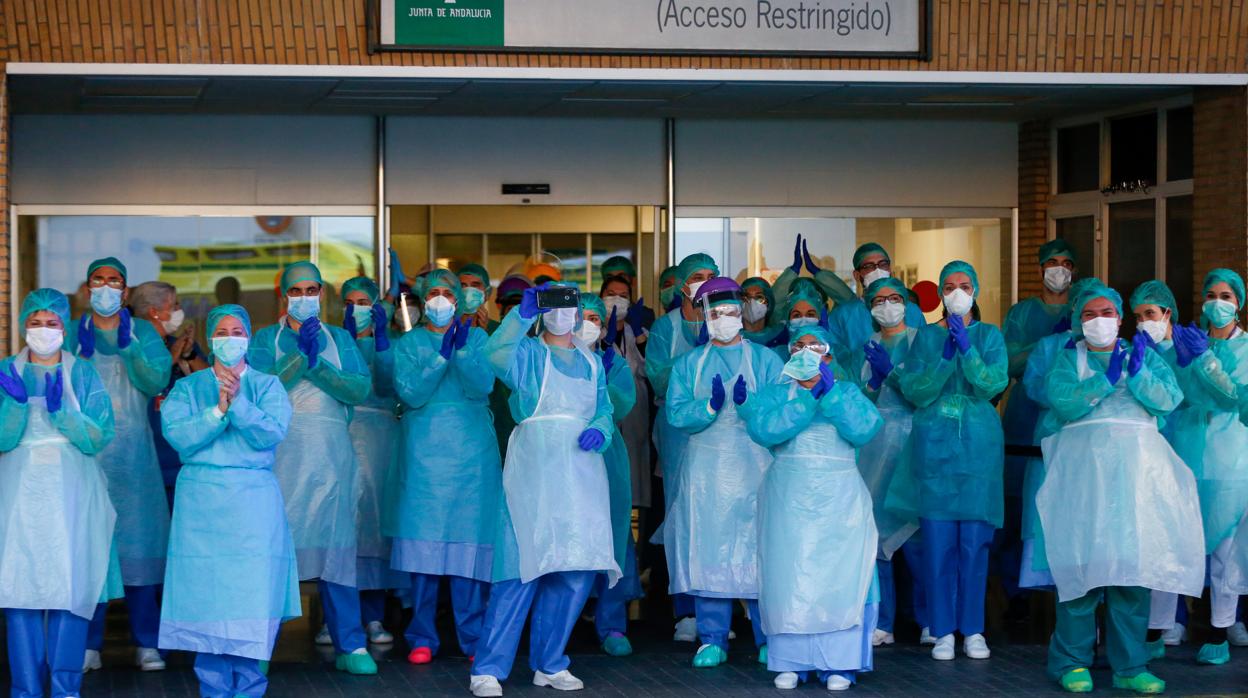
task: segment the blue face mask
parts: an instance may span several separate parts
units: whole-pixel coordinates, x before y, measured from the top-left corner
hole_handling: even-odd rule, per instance
[[[301,323],[319,315],[320,309],[320,301],[319,296],[288,297],[288,314],[297,321]]]
[[[246,337],[225,336],[211,338],[211,348],[214,358],[229,368],[235,366],[246,356],[250,340]]]
[[[468,314],[475,313],[485,301],[485,292],[481,289],[473,287],[468,287],[463,290],[463,298],[465,306],[463,310],[463,314]]]
[[[1228,301],[1217,299],[1213,299],[1205,302],[1202,308],[1202,315],[1207,322],[1214,328],[1219,328],[1224,327],[1235,321],[1237,310],[1236,305]]]
[[[789,320],[788,326],[791,331],[806,327],[810,327],[818,325],[820,319],[811,317],[800,317]]]
[[[122,290],[113,288],[107,285],[96,288],[92,288],[90,301],[93,310],[100,315],[106,317],[110,317],[118,313],[121,308],[122,294]]]
[[[361,332],[366,330],[372,326],[372,306],[356,305],[354,304],[350,306],[350,311],[353,315],[357,332]]]
[[[818,375],[820,364],[822,360],[822,355],[812,350],[803,348],[792,355],[784,367],[782,373],[800,381],[808,380]]]

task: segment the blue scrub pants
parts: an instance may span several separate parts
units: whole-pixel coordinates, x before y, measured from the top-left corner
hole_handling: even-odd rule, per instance
[[[567,642],[592,588],[596,573],[588,571],[548,573],[528,583],[512,580],[495,583],[491,588],[481,640],[470,675],[490,675],[501,681],[509,676],[526,619],[530,617],[530,669],[551,675],[568,668],[571,662],[565,653]]]
[[[851,684],[856,683],[856,671],[836,671],[824,670],[817,672],[804,671],[802,672],[796,672],[800,682],[804,683],[808,682],[812,673],[817,675],[818,679],[821,683],[825,684],[831,676],[838,675],[849,680]]]
[[[680,593],[671,595],[674,616],[679,619],[694,615],[694,605],[693,597],[687,594]]]
[[[627,635],[627,607],[630,600],[630,590],[625,587],[631,586],[625,580],[621,579],[614,588],[608,588],[608,577],[604,574],[598,574],[594,587],[598,600],[596,605],[594,623],[600,643],[605,641],[612,634]]]
[[[922,546],[916,542],[906,542],[901,550],[907,564],[911,579],[911,609],[914,621],[922,628],[929,627],[925,589],[922,580]],[[886,632],[893,632],[897,615],[897,602],[896,579],[894,575],[893,560],[877,560],[880,594],[879,619],[877,627]]]
[[[5,609],[8,653],[12,686],[10,695],[14,698],[43,698],[50,673],[50,695],[54,698],[79,695],[81,686],[83,657],[85,651],[88,621],[63,610]]]
[[[360,592],[355,588],[337,584],[318,579],[317,584],[326,624],[336,652],[340,654],[348,654],[358,649],[366,648],[366,637],[361,623]]]
[[[478,641],[482,634],[490,588],[488,583],[468,578],[447,575],[456,627],[456,632],[461,651],[470,658],[475,654]],[[440,642],[436,627],[436,616],[439,588],[443,576],[411,573],[412,583],[411,589],[413,616],[404,634],[410,648],[428,647],[433,655],[438,653]]]
[[[124,586],[124,592],[133,642],[138,648],[156,648],[158,643],[160,615],[158,599],[162,585],[147,585],[145,586]],[[89,624],[86,649],[101,650],[103,645],[106,616],[108,603],[97,604],[96,611]]]
[[[368,623],[375,622],[382,622],[384,618],[387,594],[386,590],[362,590],[360,593],[361,621],[366,627]]]
[[[194,671],[200,683],[200,694],[202,698],[233,698],[244,695],[248,698],[258,698],[264,695],[268,685],[268,679],[260,670],[260,660],[230,655],[199,653],[195,657]]]
[[[694,601],[698,635],[702,644],[717,645],[727,653],[728,647],[728,636],[731,625],[734,599],[694,596]],[[766,637],[762,630],[760,613],[757,600],[746,600],[752,625],[756,647],[760,648],[767,644]]]
[[[927,603],[932,635],[939,638],[959,630],[965,637],[982,633],[984,628],[984,607],[988,569],[988,554],[994,531],[993,525],[980,521],[939,521],[920,518],[923,549],[923,576],[927,591]]]

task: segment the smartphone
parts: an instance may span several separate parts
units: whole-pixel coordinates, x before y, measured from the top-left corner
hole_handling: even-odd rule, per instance
[[[537,300],[539,308],[575,308],[579,306],[579,289],[563,287],[556,287],[545,290],[538,291]]]

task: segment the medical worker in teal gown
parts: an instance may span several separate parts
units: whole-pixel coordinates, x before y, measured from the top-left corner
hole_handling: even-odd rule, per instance
[[[886,250],[876,243],[866,243],[857,248],[852,258],[854,281],[863,294],[862,299],[856,298],[851,291],[846,299],[844,290],[829,294],[838,304],[829,316],[829,324],[838,360],[842,365],[848,365],[850,354],[863,346],[870,338],[874,329],[865,291],[875,280],[891,277],[892,261]],[[918,304],[907,303],[905,321],[907,326],[916,329],[922,328],[927,323]],[[831,290],[836,282],[844,285],[837,276],[827,271],[815,275],[816,280],[824,281],[825,290]]]
[[[408,660],[415,664],[428,663],[441,647],[436,625],[439,588],[444,577],[448,582],[459,647],[468,656],[475,654],[482,627],[494,561],[494,543],[502,485],[500,458],[489,406],[494,377],[485,349],[488,334],[457,309],[462,303],[460,279],[447,270],[436,269],[421,278],[416,291],[424,300],[425,322],[396,341],[394,388],[404,407],[401,456],[389,487],[385,533],[392,537],[391,567],[409,575],[414,615],[405,633],[410,648]]]
[[[774,456],[758,496],[759,610],[767,640],[767,667],[778,674],[775,687],[793,689],[807,672],[816,671],[829,690],[847,690],[858,672],[872,669],[872,638],[878,612],[878,588],[875,582],[875,563],[878,541],[871,496],[858,470],[856,449],[869,442],[884,424],[879,411],[852,381],[837,377],[829,332],[818,325],[795,335],[790,346],[791,356],[780,375],[741,408],[751,439],[769,448]]]
[[[482,635],[471,670],[470,688],[475,696],[501,696],[500,682],[508,677],[526,618],[530,623],[529,654],[535,686],[578,691],[584,684],[568,671],[567,641],[598,574],[607,573],[609,587],[618,582],[621,572],[615,558],[608,471],[602,454],[610,447],[613,433],[613,413],[602,362],[575,334],[582,320],[579,307],[542,308],[538,302],[539,287],[527,290],[519,308],[506,316],[484,349],[495,374],[512,390],[511,406],[518,423],[511,436],[503,473],[504,496],[494,554],[494,577]],[[526,336],[541,315],[537,337]]]
[[[782,365],[775,352],[742,338],[742,306],[739,286],[731,279],[718,277],[699,286],[696,299],[707,318],[708,343],[683,354],[673,366],[667,392],[667,417],[673,427],[688,435],[662,536],[670,575],[670,592],[694,596],[697,633],[702,643],[693,661],[695,667],[713,667],[725,662],[734,599],[747,601],[762,662],[766,661],[766,637],[762,632],[756,603],[759,595],[757,497],[771,454],[750,438],[739,411],[758,390],[778,379]]]
[[[18,319],[27,347],[0,362],[0,608],[4,609],[12,697],[79,696],[89,622],[100,600],[111,596],[106,587],[110,574],[110,551],[116,518],[103,473],[95,458],[114,438],[114,426],[111,400],[92,363],[62,349],[71,312],[67,298],[56,289],[36,289],[23,300]],[[111,564],[112,587],[120,587],[120,570]]]
[[[110,496],[117,513],[115,544],[120,562],[132,638],[137,647],[136,664],[145,671],[165,669],[165,664],[156,648],[159,626],[159,586],[163,579],[169,528],[169,509],[147,412],[148,401],[167,387],[173,362],[162,338],[149,322],[135,322],[124,305],[128,294],[126,266],[112,256],[92,262],[87,271],[91,310],[67,328],[66,347],[80,359],[92,363],[112,400],[116,436],[96,457],[107,478]],[[83,669],[99,669],[106,608],[102,603],[91,622]]]
[[[377,666],[367,652],[357,585],[357,463],[348,428],[354,407],[363,403],[370,393],[372,383],[369,370],[352,337],[345,329],[319,321],[324,285],[318,268],[307,261],[288,265],[279,278],[286,312],[277,323],[258,331],[250,342],[247,359],[249,367],[278,376],[289,393],[293,412],[287,437],[277,448],[273,470],[281,486],[298,562],[300,580],[316,579],[325,618],[337,657],[336,668],[354,674],[375,674]]]
[[[210,311],[205,328],[211,347],[212,366],[178,381],[161,407],[162,430],[184,463],[177,481],[160,628],[160,648],[196,652],[195,673],[200,682],[200,695],[211,698],[256,697],[264,695],[268,681],[259,664],[270,659],[281,622],[301,615],[296,557],[281,490],[273,471],[277,446],[287,437],[292,405],[278,377],[249,368],[246,359],[252,329],[248,313],[239,305],[221,305]]]
[[[778,308],[772,285],[767,280],[760,277],[751,277],[742,282],[743,306],[743,336],[753,343],[769,346],[784,329],[784,323],[781,318],[782,310]]]
[[[931,653],[935,660],[954,659],[954,631],[964,634],[964,653],[971,659],[986,659],[991,655],[983,635],[989,547],[995,529],[1002,525],[1003,438],[1000,418],[991,402],[1008,384],[1008,359],[1002,334],[996,327],[973,319],[974,300],[980,290],[977,274],[969,263],[954,260],[941,269],[940,283],[947,315],[941,323],[925,326],[914,340],[899,379],[903,396],[917,408],[913,419],[910,468],[918,484],[918,512],[923,548],[923,576],[932,635],[938,639]]]
[[[1046,471],[1036,499],[1047,560],[1058,593],[1057,624],[1049,647],[1048,674],[1069,692],[1092,691],[1091,668],[1097,636],[1096,610],[1102,601],[1106,604],[1104,643],[1115,687],[1148,694],[1164,691],[1164,683],[1148,671],[1149,654],[1145,642],[1149,616],[1149,590],[1199,595],[1202,586],[1204,546],[1196,484],[1191,472],[1161,435],[1158,423],[1184,399],[1174,375],[1145,332],[1139,330],[1131,342],[1119,340],[1122,298],[1110,288],[1094,286],[1084,289],[1071,306],[1075,338],[1062,349],[1047,379],[1047,395],[1056,431],[1042,442]]]

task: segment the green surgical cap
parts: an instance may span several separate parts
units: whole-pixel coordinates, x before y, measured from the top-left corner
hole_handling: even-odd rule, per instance
[[[1237,299],[1237,310],[1244,308],[1245,298],[1245,285],[1241,276],[1237,273],[1229,269],[1223,268],[1218,268],[1209,272],[1205,278],[1202,293],[1207,293],[1210,288],[1220,282],[1226,282],[1235,294]]]
[[[380,291],[376,283],[370,278],[363,276],[356,276],[344,282],[341,291],[341,297],[345,301],[349,293],[355,291],[361,291],[365,293],[371,303],[376,303],[380,296]]]
[[[743,291],[752,287],[758,287],[762,289],[769,308],[773,308],[775,301],[773,288],[767,280],[761,277],[750,277],[744,281],[741,285]]]
[[[1122,316],[1123,308],[1121,295],[1115,290],[1103,285],[1095,285],[1084,289],[1075,300],[1071,307],[1071,324],[1073,333],[1077,337],[1082,337],[1082,323],[1081,316],[1084,308],[1091,301],[1097,298],[1107,298],[1113,303],[1120,317]]]
[[[107,257],[93,261],[89,266],[87,272],[87,279],[98,269],[106,267],[113,268],[120,272],[123,279],[127,278],[127,270],[125,266],[121,261],[114,257]]]
[[[820,325],[810,325],[797,330],[789,340],[789,344],[791,345],[803,336],[813,336],[823,343],[829,345],[829,353],[835,344],[830,332]]]
[[[662,271],[659,277],[660,288],[669,278],[676,278],[679,272],[679,266],[669,266]]]
[[[457,275],[470,275],[479,279],[483,284],[488,292],[491,287],[491,283],[489,273],[482,265],[474,263],[470,263],[463,266],[458,270]]]
[[[636,277],[636,271],[635,266],[629,258],[622,256],[613,256],[604,261],[601,266],[601,273],[605,276],[614,273],[621,272],[631,277]]]
[[[858,247],[852,258],[853,266],[856,270],[860,266],[865,258],[874,254],[878,254],[883,255],[886,260],[891,260],[886,250],[880,244],[873,242],[869,242]]]
[[[437,268],[422,276],[418,283],[418,295],[423,300],[433,288],[442,287],[448,288],[454,292],[457,306],[462,304],[462,288],[457,275],[446,269]]]
[[[317,266],[306,260],[289,264],[284,270],[281,277],[281,288],[283,295],[294,285],[301,282],[312,281],[319,285],[323,285],[321,274]]]
[[[580,294],[580,307],[582,311],[592,311],[598,314],[604,324],[608,319],[604,301],[597,295],[586,293]]]
[[[826,309],[826,300],[815,284],[799,284],[795,283],[786,300],[783,317],[786,321],[798,302],[804,301],[808,303],[817,311]],[[801,281],[807,281],[804,276]]]
[[[715,276],[719,275],[719,269],[715,261],[710,255],[703,253],[695,253],[684,258],[680,263],[678,269],[678,283],[682,284],[687,282],[690,276],[697,271],[704,269],[712,271]]]
[[[1056,238],[1047,242],[1040,247],[1038,256],[1040,265],[1055,257],[1061,256],[1069,258],[1073,264],[1077,264],[1077,257],[1072,247],[1062,238]]]
[[[206,331],[209,338],[213,336],[220,321],[226,317],[232,317],[236,318],[241,322],[248,337],[252,336],[252,327],[249,315],[245,308],[240,305],[234,304],[225,304],[214,307],[208,314]]]
[[[57,315],[66,327],[70,322],[70,307],[67,297],[59,291],[49,288],[40,288],[29,293],[25,298],[22,304],[19,315],[19,326],[23,328],[28,318],[36,312],[49,311]]]
[[[1073,282],[1069,290],[1069,298],[1074,299],[1086,289],[1090,287],[1103,285],[1103,283],[1098,277],[1092,276],[1078,279]]]
[[[947,277],[952,274],[962,272],[968,275],[974,291],[973,296],[977,297],[980,290],[977,274],[972,265],[964,261],[958,260],[950,262],[943,267],[939,275],[939,285],[943,288]]]
[[[1170,310],[1172,323],[1177,323],[1179,319],[1176,300],[1171,290],[1166,284],[1159,280],[1154,279],[1139,285],[1130,296],[1130,304],[1133,309],[1141,305],[1152,304]]]
[[[908,301],[909,292],[902,282],[893,277],[885,277],[876,280],[867,287],[864,297],[868,302],[868,306],[871,299],[875,298],[878,292],[884,288],[890,288],[903,298],[903,302]]]

